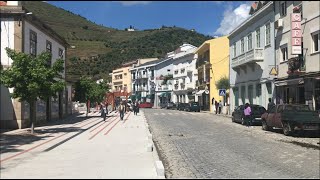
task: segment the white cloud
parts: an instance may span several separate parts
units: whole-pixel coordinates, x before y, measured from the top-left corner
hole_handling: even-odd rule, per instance
[[[242,4],[238,7],[233,10],[232,5],[228,6],[224,12],[224,16],[220,24],[220,27],[213,33],[216,35],[227,35],[251,15],[249,15],[250,7],[251,7],[250,4],[246,3],[248,4]]]
[[[144,5],[151,3],[153,1],[116,1],[118,2],[125,6],[129,6],[141,4]]]

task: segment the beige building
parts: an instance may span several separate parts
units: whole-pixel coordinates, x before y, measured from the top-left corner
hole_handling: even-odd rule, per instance
[[[319,32],[320,28],[320,1],[277,1],[275,4],[275,55],[277,67],[277,77],[275,80],[277,103],[291,103],[308,104],[311,109],[320,110],[320,53],[319,49],[320,41],[320,36]],[[297,19],[301,25],[300,29],[301,35],[301,54],[296,54],[292,51],[300,46],[294,46],[295,41],[292,36],[295,31],[292,30],[292,25],[295,25],[292,21],[293,17],[291,17],[292,13],[298,13]]]
[[[11,67],[13,60],[8,57],[5,48],[8,47],[17,51],[35,56],[40,54],[45,51],[52,53],[52,58],[51,63],[53,63],[59,58],[66,60],[66,48],[69,46],[66,41],[30,12],[26,12],[21,5],[21,1],[0,1],[1,33],[1,47],[0,51],[1,57],[1,64],[4,69]],[[30,116],[30,111],[29,104],[25,102],[19,102],[18,99],[12,99],[10,96],[14,89],[12,88],[7,88],[0,84],[0,100],[1,104],[0,109],[0,128],[7,128],[12,129],[29,127],[28,121]],[[58,98],[50,98],[45,101],[41,100],[37,100],[36,111],[37,123],[40,121],[47,121],[53,119],[59,119],[71,113],[72,108],[71,95],[71,86],[67,85],[64,91],[58,93]],[[65,71],[61,74],[63,79],[65,78]]]

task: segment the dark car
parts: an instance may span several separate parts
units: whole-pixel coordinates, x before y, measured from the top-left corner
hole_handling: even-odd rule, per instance
[[[187,103],[178,103],[177,107],[177,111],[178,110],[180,111],[185,110],[185,108],[187,105]]]
[[[185,111],[187,111],[192,112],[190,111],[194,112],[192,111],[196,112],[200,112],[200,107],[198,102],[189,102],[191,103],[187,103],[187,105],[185,107]]]
[[[152,108],[153,106],[154,105],[149,102],[144,102],[138,105],[140,109],[141,108]]]
[[[273,129],[273,127],[278,128],[282,128],[284,135],[290,135],[296,132],[311,131],[319,132],[320,128],[320,120],[319,116],[317,112],[310,109],[308,105],[298,104],[281,104],[274,106],[269,110],[262,115],[262,129],[267,131]]]
[[[176,105],[172,102],[168,102],[166,106],[166,109],[175,109],[176,107]]]
[[[250,106],[252,113],[252,124],[257,124],[261,125],[261,117],[266,111],[266,110],[263,106],[252,104]],[[232,114],[232,122],[238,122],[242,124],[244,124],[244,105],[241,105],[237,107]]]

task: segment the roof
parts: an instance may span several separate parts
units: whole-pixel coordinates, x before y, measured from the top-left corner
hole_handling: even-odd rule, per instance
[[[159,59],[161,60],[150,61],[152,62],[147,62],[138,66],[134,67],[137,68],[138,68],[146,66],[153,65],[153,64],[156,65],[160,62],[164,60],[165,59]]]

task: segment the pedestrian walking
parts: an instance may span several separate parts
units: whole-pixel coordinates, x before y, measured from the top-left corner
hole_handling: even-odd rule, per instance
[[[139,104],[137,100],[134,105],[134,110],[133,108],[134,112],[134,115],[137,115],[139,111]]]
[[[219,104],[219,114],[221,114],[221,112],[223,105],[220,99]]]
[[[270,111],[270,110],[274,105],[275,107],[275,103],[271,101],[273,100],[270,98],[269,97],[268,109],[266,110]]]
[[[102,106],[102,110],[101,111],[103,112],[101,112],[103,119],[104,122],[106,119],[107,113],[108,115],[107,109],[104,103]]]
[[[119,109],[120,118],[122,121],[124,117],[125,107],[124,102],[121,102],[121,103],[118,109]]]
[[[251,126],[252,128],[251,123],[251,109],[249,103],[247,103],[245,104],[244,115],[245,115],[244,120],[246,127],[247,127]]]
[[[212,112],[214,112],[215,106],[215,100],[213,96],[212,101]]]
[[[217,115],[218,111],[219,104],[216,100],[215,102],[216,113]]]

